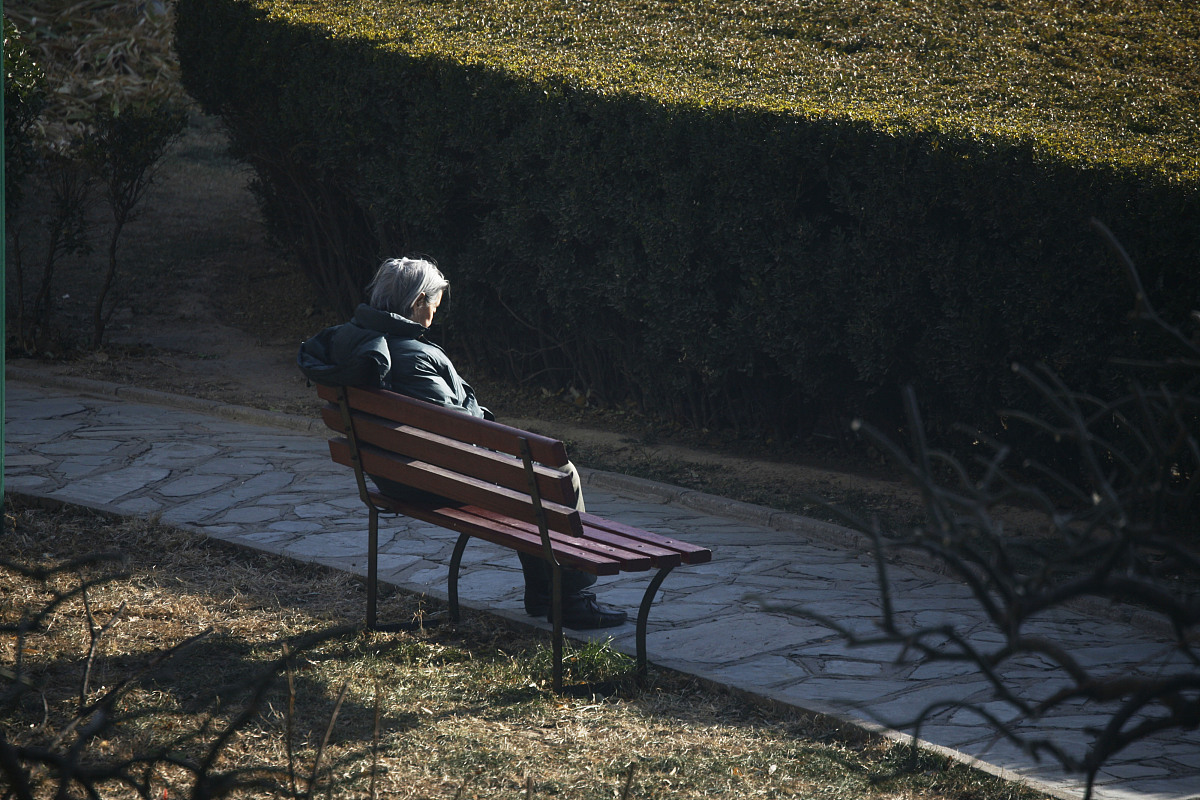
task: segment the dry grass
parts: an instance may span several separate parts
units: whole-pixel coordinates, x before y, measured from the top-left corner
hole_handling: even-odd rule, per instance
[[[33,135],[43,145],[55,151],[73,147],[89,127],[96,111],[107,107],[114,112],[153,99],[190,104],[179,82],[177,61],[172,49],[174,0],[126,3],[109,0],[27,0],[5,10],[5,16],[14,22],[33,48],[33,56],[48,86],[47,105],[35,123]]]
[[[673,674],[656,674],[641,688],[626,683],[609,695],[555,696],[547,690],[543,639],[501,627],[485,615],[405,634],[357,631],[363,600],[360,584],[335,570],[234,550],[152,522],[109,519],[76,509],[51,510],[10,504],[0,545],[0,678],[6,746],[64,755],[77,743],[82,763],[101,771],[119,763],[138,785],[103,785],[105,798],[138,794],[158,799],[192,792],[205,757],[214,757],[202,787],[210,796],[449,797],[839,797],[1004,798],[1030,795],[1016,787],[925,755],[909,770],[904,751],[822,718],[772,713]],[[419,597],[398,593],[384,599],[380,612],[388,619],[413,619],[431,613]],[[31,771],[32,796],[52,796],[56,772],[36,765]],[[112,558],[33,576],[20,574],[100,551]],[[44,615],[39,629],[18,635],[21,621],[33,619],[57,597],[66,598]],[[147,764],[126,762],[138,754],[154,754]]]

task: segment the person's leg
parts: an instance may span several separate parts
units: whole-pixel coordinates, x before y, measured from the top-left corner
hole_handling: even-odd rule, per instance
[[[562,568],[563,615],[565,626],[575,629],[591,629],[616,626],[624,623],[627,613],[602,606],[596,601],[594,594],[586,590],[596,582],[596,576],[570,568]],[[525,581],[524,603],[527,613],[533,616],[549,616],[551,612],[552,571],[547,562],[540,557],[523,553],[518,553]],[[397,498],[415,500],[437,497],[375,476],[370,476],[381,492]],[[572,485],[575,491],[575,508],[581,512],[586,511],[578,473],[572,464],[568,464],[567,469],[572,478]]]
[[[525,605],[529,615],[542,616],[548,612],[550,595],[552,586],[552,571],[548,563],[540,557],[524,553],[518,553],[525,581]],[[596,582],[596,576],[564,566],[562,570],[562,589],[564,598],[579,594]]]
[[[534,616],[543,616],[548,613],[552,580],[552,571],[548,563],[542,558],[530,554],[518,553],[525,580],[525,606],[528,613]],[[562,568],[562,589],[564,598],[577,594],[588,588],[596,582],[596,576],[569,568]],[[582,491],[580,476],[572,463],[568,462],[565,469],[570,476],[575,500],[574,508],[582,513],[587,511]]]
[[[564,626],[576,629],[589,629],[618,626],[626,621],[626,612],[603,606],[596,601],[594,593],[585,591],[597,581],[596,575],[565,567],[561,570]],[[533,616],[547,616],[551,613],[552,569],[544,559],[529,554],[518,553],[525,580],[524,602],[527,613]],[[586,512],[579,475],[574,465],[568,462],[566,469],[571,477],[576,510]]]

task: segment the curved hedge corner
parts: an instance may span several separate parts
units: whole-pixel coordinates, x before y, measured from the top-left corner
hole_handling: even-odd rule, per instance
[[[1049,362],[1071,386],[1098,391],[1115,378],[1107,359],[1146,347],[1126,321],[1133,301],[1119,264],[1087,222],[1093,216],[1111,227],[1134,258],[1169,318],[1179,320],[1199,305],[1200,220],[1194,135],[1184,125],[1119,141],[1101,118],[1078,116],[1080,138],[1017,124],[1028,115],[999,113],[971,90],[988,128],[956,109],[938,116],[883,85],[875,102],[857,102],[841,88],[803,83],[814,75],[763,57],[765,68],[729,54],[738,14],[782,42],[834,36],[826,51],[857,59],[854,43],[805,17],[786,22],[774,3],[636,4],[646,19],[617,2],[585,4],[597,17],[586,24],[550,3],[474,2],[454,5],[244,0],[180,0],[177,42],[186,87],[208,110],[225,118],[239,154],[254,166],[267,220],[314,282],[347,312],[381,256],[416,252],[434,255],[455,283],[448,328],[452,347],[478,364],[640,405],[695,426],[731,425],[778,435],[804,434],[821,418],[862,414],[885,424],[897,414],[900,385],[913,383],[935,428],[955,419],[995,431],[997,408],[1030,403],[1009,364]],[[722,47],[703,50],[704,19],[679,17],[710,8]],[[935,100],[950,109],[944,85]]]

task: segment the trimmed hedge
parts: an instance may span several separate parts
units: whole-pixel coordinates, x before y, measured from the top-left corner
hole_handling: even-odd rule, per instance
[[[1131,252],[1169,317],[1178,320],[1200,303],[1197,273],[1200,233],[1195,130],[1175,120],[1142,131],[1082,102],[1060,106],[1070,125],[1052,128],[1009,95],[999,100],[1003,47],[968,50],[948,60],[952,32],[988,42],[978,28],[997,4],[963,3],[959,27],[936,24],[952,16],[931,2],[907,5],[940,38],[918,59],[920,31],[913,29],[898,58],[881,29],[904,30],[902,4],[860,2],[859,34],[841,37],[827,3],[812,3],[808,16],[769,2],[643,3],[290,3],[279,0],[180,0],[177,41],[186,86],[207,109],[226,118],[240,153],[256,168],[267,220],[323,291],[347,312],[381,256],[420,251],[435,255],[455,284],[449,316],[453,344],[476,362],[648,407],[694,425],[736,425],[783,434],[805,433],[822,414],[863,414],[885,423],[896,415],[899,385],[914,383],[933,423],[962,419],[994,431],[996,407],[1029,404],[1007,366],[1013,361],[1048,361],[1074,386],[1099,390],[1111,379],[1107,358],[1143,346],[1125,323],[1133,301],[1115,260],[1086,221],[1094,216],[1109,224]],[[1195,46],[1155,50],[1155,68],[1125,68],[1129,81],[1152,85]],[[774,58],[791,44],[794,53],[833,53],[823,61]],[[915,60],[916,67],[885,81],[882,67]],[[929,103],[917,103],[924,72],[931,76]],[[1030,41],[1059,53],[1070,40]],[[1046,21],[1050,4],[1027,2]],[[830,83],[839,68],[856,81]],[[949,92],[957,74],[970,91]]]

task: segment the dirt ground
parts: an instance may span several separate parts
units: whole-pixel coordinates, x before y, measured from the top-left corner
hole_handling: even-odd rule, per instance
[[[116,308],[100,350],[88,348],[96,283],[106,257],[103,205],[94,209],[96,246],[91,254],[64,259],[54,276],[55,329],[28,355],[10,342],[7,361],[20,367],[140,386],[295,414],[311,414],[317,407],[313,394],[293,363],[299,342],[326,325],[339,322],[288,264],[285,256],[266,236],[251,188],[252,173],[228,155],[226,141],[217,120],[197,114],[166,158],[138,218],[127,227],[121,242]],[[701,436],[621,410],[575,406],[550,392],[525,390],[469,374],[481,398],[505,421],[565,439],[578,464],[665,481],[736,499],[831,519],[815,497],[901,523],[920,513],[916,495],[868,453],[850,449],[828,440],[782,446],[766,441],[736,441],[712,433]],[[32,196],[14,227],[22,234],[23,249],[17,261],[9,250],[9,315],[18,296],[13,283],[14,264],[39,264],[37,198]],[[26,266],[26,287],[41,271]]]

